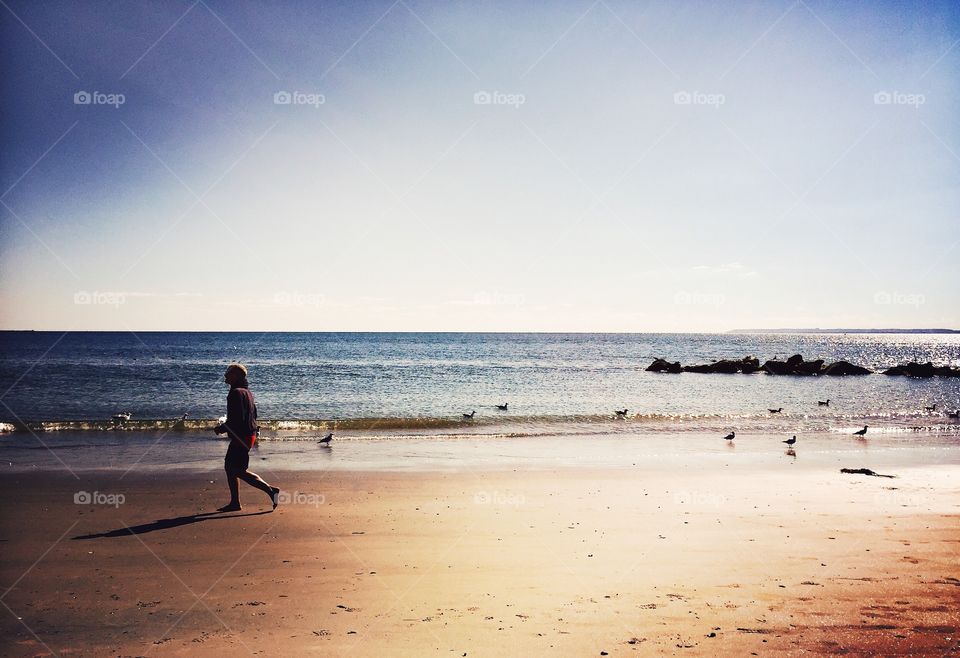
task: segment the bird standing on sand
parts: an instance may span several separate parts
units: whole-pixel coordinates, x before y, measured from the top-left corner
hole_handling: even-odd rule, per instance
[[[724,437],[723,438],[728,441],[731,441],[735,439],[735,431],[731,431],[729,434]]]
[[[769,412],[773,414],[781,413],[783,410],[782,406],[781,408],[775,409],[768,409]]]
[[[792,438],[782,441],[784,443],[792,447],[797,441],[796,435],[795,434]]]
[[[625,408],[622,410],[615,410],[615,415],[618,417],[625,417],[627,414],[628,410],[629,409]]]
[[[317,442],[320,444],[329,445],[332,440],[333,436],[333,433],[329,433]]]
[[[937,403],[935,403],[931,406],[926,406],[924,407],[926,411],[931,412],[932,412],[936,411],[937,405]]]
[[[464,419],[473,419],[473,418],[475,414],[475,410],[473,410],[468,414],[464,413],[462,415]]]
[[[867,432],[868,426],[865,425],[862,429],[855,432],[854,431],[854,435],[861,436],[861,437],[865,436]]]
[[[496,408],[501,411],[507,411],[508,409],[508,403],[505,402],[504,404],[500,405],[496,405]]]
[[[819,401],[818,399],[818,406],[829,406],[830,402],[830,400],[829,398],[825,401]]]

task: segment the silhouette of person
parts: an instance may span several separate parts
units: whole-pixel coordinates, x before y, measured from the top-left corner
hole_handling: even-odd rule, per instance
[[[224,466],[230,492],[230,502],[217,510],[224,512],[240,510],[238,479],[243,481],[267,494],[270,498],[274,509],[278,506],[280,489],[270,485],[258,475],[249,471],[249,451],[256,442],[259,429],[257,425],[257,410],[253,394],[249,389],[246,367],[238,363],[229,365],[223,379],[230,387],[227,399],[227,412],[226,421],[213,430],[218,434],[228,434],[230,441],[224,460]]]

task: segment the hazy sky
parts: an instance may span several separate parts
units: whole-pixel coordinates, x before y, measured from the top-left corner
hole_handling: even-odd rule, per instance
[[[712,331],[744,326],[960,327],[960,11],[957,2],[507,2],[133,2],[47,2],[4,0],[0,5],[0,136],[0,327],[43,329]]]

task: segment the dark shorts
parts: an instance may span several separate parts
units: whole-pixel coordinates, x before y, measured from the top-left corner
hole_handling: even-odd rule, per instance
[[[249,452],[235,441],[231,440],[226,454],[224,460],[224,466],[227,471],[247,471],[249,464]]]

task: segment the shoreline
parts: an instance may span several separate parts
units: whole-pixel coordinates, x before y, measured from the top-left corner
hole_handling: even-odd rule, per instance
[[[242,513],[195,516],[225,502],[226,488],[220,473],[83,473],[79,481],[66,472],[9,474],[0,480],[3,494],[19,502],[3,516],[3,582],[12,587],[4,601],[14,613],[0,622],[9,656],[82,653],[160,656],[256,651],[290,655],[314,652],[357,655],[515,655],[519,653],[581,655],[727,654],[944,653],[960,650],[960,570],[960,480],[954,466],[904,468],[895,480],[804,469],[731,471],[570,469],[517,472],[476,468],[460,472],[278,471],[262,474],[287,492],[287,502],[271,514],[265,496],[245,486],[241,491]],[[73,504],[78,491],[102,493],[100,504]]]
[[[763,432],[738,432],[736,440],[728,443],[714,432],[590,434],[550,434],[519,436],[479,434],[420,436],[389,435],[370,437],[338,432],[330,446],[318,445],[316,436],[265,438],[251,454],[252,470],[320,472],[452,472],[463,470],[541,471],[546,470],[640,470],[672,472],[691,469],[739,472],[801,470],[833,470],[868,467],[881,472],[931,464],[960,465],[960,442],[955,434],[934,432],[887,432],[879,427],[862,440],[845,432],[801,434],[795,447],[784,446],[786,435]],[[133,473],[220,472],[227,442],[212,435],[145,433],[126,434],[79,432],[19,437],[20,441],[0,441],[0,472],[12,474],[58,471],[83,473],[107,470],[126,476]]]

